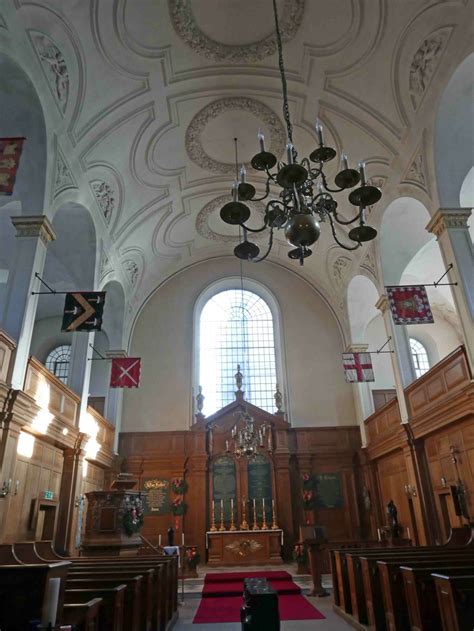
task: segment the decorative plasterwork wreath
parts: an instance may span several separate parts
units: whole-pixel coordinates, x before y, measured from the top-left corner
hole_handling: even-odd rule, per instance
[[[220,174],[232,173],[236,170],[234,165],[219,162],[210,157],[204,150],[201,139],[202,132],[208,123],[223,113],[234,110],[240,110],[252,114],[260,120],[262,124],[270,131],[271,141],[271,148],[266,150],[272,151],[276,156],[281,156],[284,150],[286,139],[285,132],[281,121],[275,112],[262,102],[246,97],[227,97],[211,102],[196,114],[186,130],[185,143],[186,150],[191,160],[203,169]],[[251,168],[250,163],[247,168]]]
[[[239,239],[238,235],[230,235],[218,233],[211,229],[208,222],[210,216],[215,212],[219,211],[223,205],[231,200],[231,195],[229,194],[219,196],[206,204],[199,212],[196,219],[196,228],[199,235],[209,240],[225,243],[238,243]],[[263,217],[265,206],[260,202],[252,204],[257,212],[262,214]],[[254,239],[262,235],[253,235]]]
[[[176,31],[183,41],[193,50],[209,59],[220,62],[235,63],[243,63],[256,62],[276,52],[276,40],[273,33],[262,40],[246,45],[227,45],[216,41],[204,34],[198,26],[189,0],[168,0],[169,11],[172,23]],[[285,0],[283,8],[280,28],[283,42],[290,40],[296,33],[302,21],[305,7],[305,0]]]

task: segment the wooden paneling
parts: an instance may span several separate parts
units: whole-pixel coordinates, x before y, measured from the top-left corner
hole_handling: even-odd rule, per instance
[[[14,340],[7,335],[4,331],[0,330],[0,382],[8,383],[10,377],[14,356],[15,348],[16,346]]]
[[[372,395],[374,406],[375,411],[380,409],[393,399],[396,398],[396,390],[392,389],[381,389],[377,390],[372,390]]]
[[[375,458],[401,447],[404,439],[403,429],[400,424],[401,420],[398,404],[398,400],[395,398],[371,415],[365,421],[366,432],[368,443],[369,454],[371,458]]]

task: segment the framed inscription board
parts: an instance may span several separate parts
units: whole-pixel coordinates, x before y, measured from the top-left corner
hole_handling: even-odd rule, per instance
[[[272,496],[272,473],[271,464],[263,455],[257,455],[248,462],[248,489],[250,505],[249,510],[249,516],[252,509],[254,497],[256,500],[256,505],[257,521],[261,521],[262,517],[262,499],[265,498],[265,508],[266,520],[271,522],[272,514],[271,506]]]
[[[343,496],[341,478],[340,473],[324,473],[315,475],[316,485],[316,508],[342,508],[344,503]]]
[[[230,519],[231,498],[233,498],[236,507],[237,490],[236,479],[235,463],[232,457],[228,456],[223,456],[215,459],[213,463],[212,474],[213,472],[213,497],[215,504],[215,517],[216,521],[220,521],[221,517],[221,500],[223,500],[224,516],[224,522],[229,523]]]
[[[148,494],[144,502],[144,515],[154,515],[158,516],[163,515],[168,515],[170,512],[170,483],[168,479],[152,478],[148,478],[143,480],[143,490],[147,491]]]

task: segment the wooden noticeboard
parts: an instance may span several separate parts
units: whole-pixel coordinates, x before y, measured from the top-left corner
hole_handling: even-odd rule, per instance
[[[315,475],[316,485],[316,508],[322,509],[325,508],[342,508],[344,503],[343,496],[341,478],[340,473],[324,473]]]
[[[154,478],[147,478],[143,480],[143,490],[147,492],[147,495],[144,504],[144,514],[158,516],[170,514],[170,482],[168,479]]]

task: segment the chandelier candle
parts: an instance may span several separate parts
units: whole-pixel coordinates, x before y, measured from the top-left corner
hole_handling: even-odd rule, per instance
[[[237,194],[233,190],[233,201],[227,203],[221,208],[220,217],[225,223],[242,228],[240,242],[234,249],[235,256],[246,261],[259,262],[268,258],[273,246],[274,230],[284,230],[285,238],[293,248],[288,253],[289,258],[304,264],[304,259],[312,255],[311,247],[320,239],[321,229],[319,222],[328,221],[334,241],[344,250],[354,250],[377,236],[377,230],[365,224],[363,210],[381,200],[381,192],[377,187],[367,184],[365,168],[361,164],[358,170],[349,168],[347,156],[343,153],[340,160],[341,169],[335,176],[334,185],[329,182],[325,172],[326,164],[338,155],[335,149],[324,144],[324,130],[319,118],[315,123],[316,147],[308,157],[299,158],[293,139],[293,126],[291,121],[280,28],[276,0],[272,0],[275,24],[278,59],[282,90],[283,114],[287,130],[286,163],[265,148],[264,135],[260,129],[257,136],[260,150],[251,160],[252,168],[266,176],[264,193],[257,197],[257,190],[247,179],[241,168]],[[337,213],[338,205],[332,194],[354,189],[349,194],[349,201],[357,210],[352,219],[345,219]],[[262,227],[250,228],[246,224],[252,212],[245,202],[266,200]],[[260,247],[248,240],[248,234],[268,231],[268,245],[264,253],[260,253]],[[347,234],[349,241],[340,239],[336,231],[336,224],[344,226],[356,224]]]

